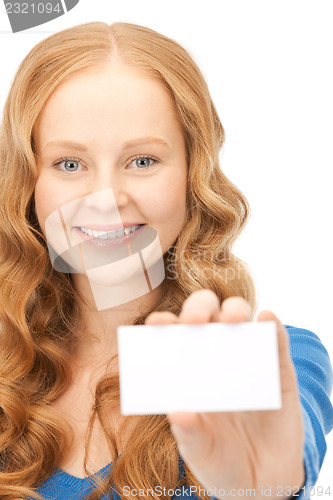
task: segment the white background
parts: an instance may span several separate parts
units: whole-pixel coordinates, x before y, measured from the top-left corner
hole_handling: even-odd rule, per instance
[[[35,44],[52,33],[83,22],[98,21],[112,22],[123,21],[145,25],[175,39],[190,51],[204,73],[226,132],[226,141],[221,161],[223,171],[243,192],[250,202],[252,215],[248,224],[235,246],[235,253],[249,265],[260,293],[259,310],[271,309],[283,323],[312,330],[319,336],[333,359],[332,306],[332,198],[333,77],[332,66],[333,33],[332,26],[332,3],[327,1],[220,1],[169,0],[165,2],[145,0],[138,1],[80,0],[79,4],[67,14],[42,26],[12,35],[2,2],[0,8],[0,55],[1,69],[0,94],[1,110],[17,65]],[[328,451],[317,484],[326,488],[330,485],[333,496],[333,432],[327,437]]]

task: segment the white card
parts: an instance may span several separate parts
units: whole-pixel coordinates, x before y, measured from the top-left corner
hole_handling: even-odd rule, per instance
[[[125,415],[164,414],[179,411],[204,412],[262,410],[281,408],[281,394],[276,323],[272,321],[254,321],[232,324],[221,323],[191,324],[119,326],[117,330],[118,342],[121,414]]]

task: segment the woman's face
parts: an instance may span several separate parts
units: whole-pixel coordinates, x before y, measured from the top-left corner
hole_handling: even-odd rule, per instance
[[[109,64],[97,67],[74,76],[59,86],[45,104],[35,125],[34,142],[37,155],[38,176],[35,191],[35,207],[40,226],[45,236],[45,221],[50,214],[74,200],[83,199],[92,193],[97,193],[89,200],[89,209],[96,222],[109,220],[105,200],[98,192],[111,188],[120,221],[125,226],[132,223],[147,224],[157,231],[163,255],[176,240],[185,219],[187,169],[184,137],[177,119],[175,108],[171,98],[161,84],[144,73],[127,66]]]

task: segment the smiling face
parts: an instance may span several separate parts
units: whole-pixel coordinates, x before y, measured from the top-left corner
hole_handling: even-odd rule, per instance
[[[72,77],[57,88],[43,107],[34,128],[34,141],[37,158],[38,175],[35,191],[35,207],[40,226],[45,236],[45,222],[48,216],[57,209],[73,201],[111,188],[119,219],[108,220],[107,207],[102,196],[93,196],[89,202],[90,220],[72,221],[71,231],[77,231],[74,226],[92,227],[91,222],[102,222],[100,229],[105,228],[105,222],[116,222],[119,227],[135,224],[146,224],[157,230],[163,255],[176,239],[184,222],[186,209],[186,186],[187,172],[185,142],[172,99],[162,85],[142,72],[126,66],[106,64],[81,73]]]

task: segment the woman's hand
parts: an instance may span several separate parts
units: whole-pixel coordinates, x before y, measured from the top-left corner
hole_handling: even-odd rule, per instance
[[[289,351],[289,337],[287,331],[273,312],[265,310],[258,314],[257,321],[275,321],[277,325],[282,404],[282,408],[277,410],[224,412],[201,413],[181,412],[167,414],[181,456],[204,489],[213,491],[212,496],[225,500],[225,497],[254,496],[253,492],[246,493],[246,489],[254,489],[256,499],[289,497],[304,485],[305,477],[303,458],[304,433],[301,404],[299,400],[296,372]],[[241,297],[231,297],[224,300],[221,307],[217,296],[210,290],[195,291],[185,300],[179,317],[170,312],[153,312],[146,319],[146,324],[169,324],[176,323],[193,324],[213,322],[233,323],[251,321],[252,313],[249,303]],[[240,488],[244,492],[237,493]]]

